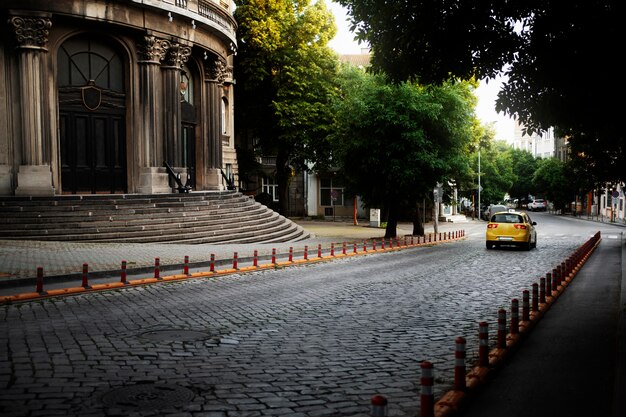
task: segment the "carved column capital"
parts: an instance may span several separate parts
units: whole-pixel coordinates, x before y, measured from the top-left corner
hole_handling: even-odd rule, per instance
[[[47,50],[48,36],[52,23],[50,19],[45,17],[34,17],[14,16],[9,19],[8,22],[13,28],[18,45],[19,48],[26,48]]]
[[[169,47],[169,42],[151,35],[146,35],[138,44],[138,54],[140,61],[145,62],[160,63],[165,57],[166,52]]]
[[[191,54],[191,47],[187,46],[174,42],[168,42],[169,45],[166,52],[164,60],[164,64],[171,67],[181,68],[182,66],[188,59]]]
[[[231,79],[232,79],[232,67],[229,67],[224,60],[217,59],[213,61],[206,63],[204,71],[205,75],[205,80],[222,84]]]

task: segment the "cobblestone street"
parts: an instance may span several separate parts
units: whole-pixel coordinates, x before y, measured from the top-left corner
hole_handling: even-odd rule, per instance
[[[0,398],[0,412],[3,416],[54,415],[292,416],[368,416],[371,396],[381,393],[389,399],[389,416],[418,416],[420,361],[427,360],[435,364],[435,396],[447,391],[453,382],[454,340],[458,335],[468,339],[468,358],[473,359],[477,348],[477,322],[487,320],[493,337],[498,309],[509,307],[511,299],[518,296],[599,229],[592,224],[563,231],[563,224],[539,232],[539,248],[530,252],[512,249],[485,251],[482,227],[461,241],[394,252],[340,259],[331,262],[204,279],[199,279],[18,304],[0,306],[0,382],[3,388]]]

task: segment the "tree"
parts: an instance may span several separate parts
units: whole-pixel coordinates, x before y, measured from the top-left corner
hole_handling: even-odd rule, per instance
[[[347,8],[359,39],[368,41],[373,50],[373,66],[396,80],[416,78],[422,83],[440,83],[448,79],[491,78],[502,72],[509,78],[497,100],[496,110],[514,115],[532,132],[554,127],[556,132],[569,138],[573,157],[583,156],[588,171],[606,180],[624,179],[626,172],[621,168],[626,161],[626,140],[621,118],[626,109],[625,100],[626,84],[621,81],[621,66],[618,62],[623,45],[621,29],[625,16],[624,3],[618,0],[576,0],[561,2],[516,0],[512,1],[489,1],[423,0],[391,2],[383,0],[337,0]]]
[[[567,164],[555,158],[539,159],[537,165],[537,169],[532,177],[532,181],[538,193],[553,203],[554,207],[564,211],[577,193],[579,188],[576,183],[570,176],[571,172]]]
[[[481,204],[487,205],[501,203],[504,199],[505,195],[510,189],[513,183],[514,177],[511,157],[509,153],[510,145],[503,141],[495,141],[493,142],[481,143],[481,185],[483,189],[481,193]]]
[[[276,156],[276,179],[278,186],[280,212],[286,213],[288,184],[293,172],[306,169],[309,163],[315,168],[326,163],[329,159],[328,137],[334,123],[330,105],[333,96],[336,92],[336,79],[338,68],[338,56],[326,45],[336,32],[333,17],[322,0],[310,5],[309,0],[238,0],[235,16],[239,24],[238,31],[239,46],[235,69],[238,85],[236,91],[237,131],[241,142],[252,144],[263,154]]]
[[[532,179],[537,167],[537,159],[528,151],[520,149],[514,149],[512,148],[508,150],[512,163],[513,182],[508,192],[511,197],[518,199],[518,204],[522,204],[522,201],[527,200],[529,195],[534,195],[536,193]]]
[[[475,98],[468,83],[448,83],[438,87],[424,86],[409,82],[393,84],[382,74],[372,75],[350,66],[342,72],[341,93],[334,107],[337,119],[337,128],[334,137],[333,161],[339,166],[349,193],[360,196],[368,207],[385,207],[388,213],[386,237],[395,237],[398,218],[402,209],[414,209],[417,202],[432,194],[433,187],[438,182],[446,182],[461,171],[469,169],[467,146],[472,142]]]

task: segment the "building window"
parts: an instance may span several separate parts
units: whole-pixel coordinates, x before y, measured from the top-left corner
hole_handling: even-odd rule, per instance
[[[320,202],[321,206],[344,206],[344,189],[341,183],[338,179],[327,178],[320,180]]]
[[[278,185],[275,180],[274,178],[267,178],[263,177],[262,180],[262,192],[269,194],[272,198],[272,201],[276,202],[279,201],[278,194]]]
[[[228,125],[229,121],[228,112],[228,102],[227,98],[223,97],[222,99],[221,106],[221,126],[223,136],[228,134]]]
[[[123,63],[120,57],[112,47],[103,40],[78,37],[74,37],[64,42],[59,51],[58,60],[58,83],[60,87],[84,86],[91,82],[97,87],[118,92],[124,92]]]
[[[193,105],[194,101],[193,92],[193,80],[190,76],[190,72],[187,66],[184,64],[181,74],[180,86],[181,100],[188,103]]]

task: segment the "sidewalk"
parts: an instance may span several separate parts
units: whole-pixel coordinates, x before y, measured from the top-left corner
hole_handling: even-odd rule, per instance
[[[237,252],[240,263],[251,262],[254,251],[258,252],[259,260],[269,260],[274,248],[278,258],[286,258],[291,247],[295,256],[302,256],[306,245],[310,254],[317,253],[318,245],[322,245],[323,252],[327,255],[332,242],[339,251],[344,241],[348,243],[379,240],[384,237],[385,229],[370,227],[367,221],[355,226],[352,221],[323,221],[295,220],[298,224],[316,236],[299,242],[264,244],[203,244],[197,245],[185,244],[135,244],[56,242],[0,240],[0,295],[6,295],[9,290],[14,294],[16,288],[23,287],[26,292],[33,291],[38,267],[43,267],[46,284],[64,281],[80,282],[83,264],[88,263],[90,281],[103,277],[119,275],[122,260],[126,261],[129,278],[154,272],[155,258],[159,258],[162,272],[181,271],[184,265],[185,256],[189,257],[189,269],[209,267],[211,254],[215,256],[217,266],[232,264],[233,254]],[[470,223],[439,223],[439,232],[463,229]],[[397,229],[398,237],[412,234],[412,224],[402,222]],[[432,223],[425,225],[426,234],[434,231]]]

